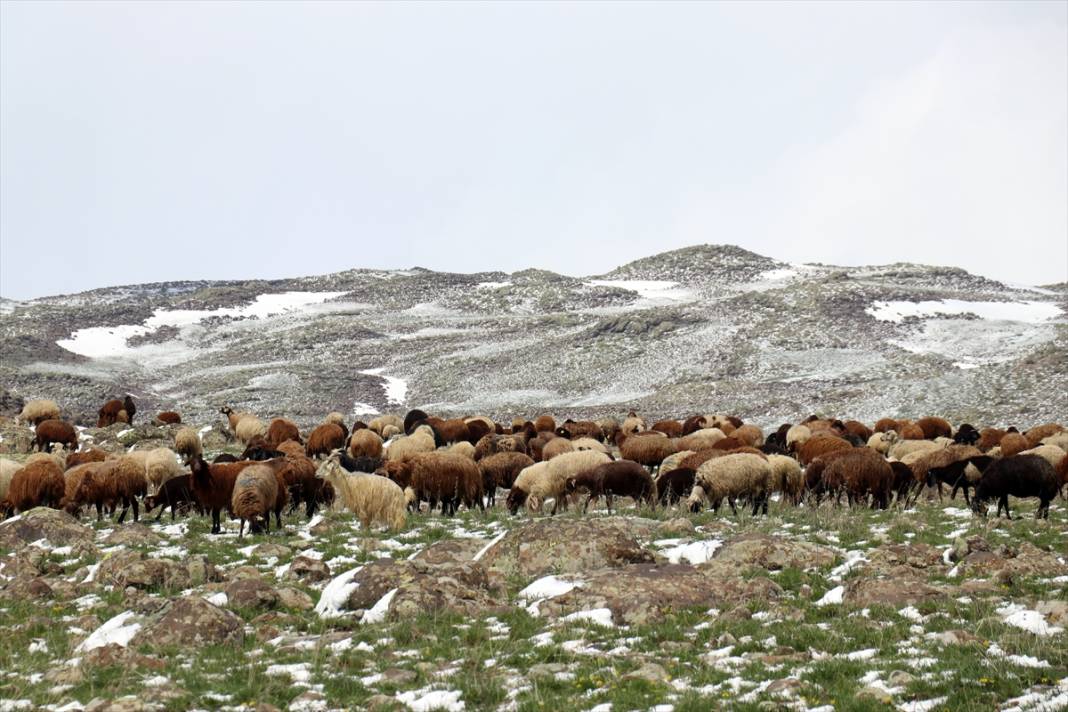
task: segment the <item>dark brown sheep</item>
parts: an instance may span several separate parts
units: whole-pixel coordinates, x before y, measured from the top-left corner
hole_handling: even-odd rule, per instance
[[[712,444],[711,448],[725,451],[734,450],[747,444],[742,441],[737,439],[732,436],[728,436]]]
[[[1001,440],[1007,433],[1004,429],[988,427],[980,429],[979,440],[977,446],[984,453],[999,445]]]
[[[255,464],[255,461],[244,461],[208,464],[198,455],[191,460],[191,483],[196,501],[206,510],[212,512],[212,534],[221,533],[220,511],[225,508],[229,510],[235,481],[239,473],[246,467]]]
[[[170,425],[181,424],[182,420],[180,414],[174,411],[164,411],[159,413],[158,413],[155,419],[158,424]]]
[[[89,449],[68,454],[65,465],[68,470],[78,465],[93,462],[103,462],[107,457],[107,453],[101,449],[90,447]]]
[[[915,424],[924,432],[924,439],[932,440],[938,437],[952,438],[953,430],[951,424],[945,419],[938,417],[929,416],[918,419]]]
[[[884,432],[891,430],[897,431],[897,421],[892,418],[880,418],[875,424],[873,429],[875,433]]]
[[[423,410],[415,409],[408,412],[405,417],[403,423],[403,433],[406,435],[410,434],[415,427],[420,423],[428,419],[428,415]]]
[[[522,453],[516,452],[500,452],[485,457],[478,462],[478,466],[482,475],[484,491],[488,497],[490,506],[495,506],[496,489],[501,488],[510,489],[518,473],[535,462],[530,457]]]
[[[721,457],[727,454],[726,451],[719,450],[714,448],[705,448],[683,458],[678,464],[678,468],[683,468],[696,470],[705,462],[716,457]]]
[[[671,438],[681,437],[684,433],[682,424],[675,420],[662,420],[655,423],[649,430],[665,433],[664,434]]]
[[[411,483],[411,460],[403,461],[384,461],[373,473],[387,478],[399,485],[403,489],[409,487]]]
[[[239,539],[243,536],[245,521],[248,520],[250,527],[250,533],[258,531],[258,524],[261,520],[269,533],[270,529],[270,513],[274,509],[279,496],[279,482],[272,467],[258,463],[243,469],[235,481],[231,502],[231,512],[240,519]]]
[[[164,482],[157,493],[144,498],[144,509],[146,515],[159,506],[160,510],[156,517],[156,521],[159,522],[165,510],[170,506],[171,518],[173,522],[178,511],[187,511],[194,507],[199,515],[203,514],[203,510],[197,502],[193,494],[190,475],[171,478]]]
[[[130,395],[126,395],[124,400],[114,399],[109,400],[99,409],[97,427],[107,427],[118,422],[123,422],[132,423],[135,414],[137,409]],[[125,411],[125,418],[120,418],[120,413]]]
[[[647,467],[654,468],[658,467],[662,461],[676,451],[675,443],[671,438],[658,434],[642,434],[638,433],[626,438],[620,448],[620,456],[626,460],[631,460]]]
[[[585,437],[594,439],[599,441],[603,441],[604,437],[603,431],[597,423],[590,421],[576,421],[568,420],[560,427],[564,428],[572,439],[584,438]]]
[[[762,430],[754,425],[746,424],[736,428],[730,437],[741,442],[744,445],[756,448],[763,444],[764,438]]]
[[[886,509],[889,504],[889,498],[894,479],[893,471],[883,456],[872,448],[860,447],[852,449],[828,464],[823,477],[829,483],[841,482],[851,504],[866,503],[870,494],[872,508]]]
[[[1048,519],[1049,503],[1059,492],[1060,484],[1053,467],[1042,457],[1034,455],[1017,455],[994,460],[986,469],[978,483],[972,502],[973,511],[984,516],[986,512],[985,502],[991,499],[998,499],[998,517],[1003,509],[1007,518],[1012,519],[1009,509],[1009,495],[1019,498],[1035,497],[1039,499],[1039,505],[1036,511],[1036,519]]]
[[[281,465],[281,473],[292,511],[296,509],[303,502],[305,506],[305,515],[311,520],[318,505],[323,501],[324,497],[322,490],[328,483],[324,480],[316,477],[316,468],[315,463],[301,453],[296,456],[284,456]]]
[[[706,427],[706,420],[704,415],[694,415],[685,420],[682,427],[682,435],[684,436]]]
[[[427,501],[432,511],[440,501],[443,514],[448,515],[454,514],[460,502],[470,509],[477,505],[484,510],[482,476],[474,461],[470,458],[445,452],[430,452],[413,457],[411,465],[411,487],[414,491],[418,501]]]
[[[799,448],[797,453],[799,462],[804,466],[808,466],[815,458],[836,450],[847,450],[853,447],[849,442],[841,438],[834,436],[826,436],[822,437],[812,437]]]
[[[656,486],[660,503],[666,505],[672,505],[689,496],[694,486],[696,471],[691,468],[680,467],[659,475],[656,481]]]
[[[612,495],[631,497],[637,502],[644,501],[651,506],[655,506],[657,488],[649,472],[638,462],[627,460],[620,460],[602,464],[568,478],[566,482],[566,491],[570,495],[580,488],[588,490],[589,494],[583,506],[583,512],[587,511],[590,502],[603,495],[606,499],[607,510],[611,513]]]
[[[306,450],[307,456],[312,458],[329,455],[332,451],[343,447],[346,439],[346,434],[342,427],[335,423],[324,423],[313,429],[309,435]]]
[[[73,451],[78,449],[78,435],[74,426],[67,422],[56,419],[49,419],[39,424],[36,429],[34,448],[42,452],[48,452],[53,443],[59,443]]]
[[[474,445],[483,437],[487,435],[496,433],[496,427],[492,427],[486,423],[482,418],[473,418],[466,421],[468,432],[468,441]]]
[[[277,449],[277,446],[283,442],[290,440],[300,443],[303,442],[301,438],[298,426],[292,421],[284,418],[273,418],[269,424],[266,432],[265,439],[272,448]]]
[[[59,465],[50,458],[42,458],[28,463],[13,474],[5,499],[4,510],[16,513],[25,511],[41,505],[59,509],[65,493],[63,472]]]
[[[843,423],[846,432],[866,442],[868,441],[873,434],[873,430],[860,421],[854,420],[848,420]]]

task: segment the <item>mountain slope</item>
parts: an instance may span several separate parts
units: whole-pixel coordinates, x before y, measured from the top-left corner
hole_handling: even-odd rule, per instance
[[[7,389],[19,397],[54,397],[73,414],[90,419],[106,395],[128,391],[140,396],[144,413],[172,407],[195,419],[211,418],[223,403],[267,415],[286,413],[308,423],[330,410],[361,414],[419,406],[458,413],[483,412],[499,417],[547,410],[577,416],[625,412],[632,407],[656,416],[727,410],[767,425],[822,412],[870,420],[882,415],[943,414],[956,420],[1028,424],[1068,414],[1068,290],[1015,288],[953,268],[905,264],[854,268],[787,264],[731,246],[703,245],[642,258],[598,277],[574,278],[539,270],[469,274],[354,269],[327,275],[270,281],[184,282],[123,286],[24,302],[0,302],[0,374]]]

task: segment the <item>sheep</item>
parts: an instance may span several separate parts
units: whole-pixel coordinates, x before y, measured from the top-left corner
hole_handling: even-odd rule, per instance
[[[876,433],[891,431],[896,431],[898,421],[892,418],[885,418],[885,417],[877,420],[872,430]]]
[[[608,454],[608,448],[601,442],[595,439],[588,437],[581,437],[571,441],[572,449],[576,451],[591,450]]]
[[[67,456],[64,469],[67,470],[78,465],[93,462],[100,462],[105,460],[108,454],[103,450],[91,447],[87,450],[72,452]]]
[[[363,528],[368,529],[375,524],[385,525],[393,530],[400,530],[406,525],[406,496],[401,487],[387,478],[371,474],[350,474],[341,467],[338,458],[330,456],[319,465],[315,476],[331,485],[340,496],[345,506],[352,511],[360,521]]]
[[[874,434],[873,430],[860,421],[852,420],[848,420],[844,422],[845,432],[865,442]]]
[[[98,411],[98,418],[97,427],[104,428],[119,422],[132,423],[135,414],[137,410],[132,398],[128,393],[123,400],[113,399],[108,400]],[[125,412],[125,417],[119,417],[122,412]]]
[[[562,454],[575,451],[571,441],[565,438],[555,437],[544,445],[541,452],[541,460],[547,461]]]
[[[382,435],[381,435],[384,440],[388,440],[396,436],[401,434],[401,429],[399,427],[392,424],[386,424],[382,429]]]
[[[231,431],[235,438],[244,444],[246,444],[257,436],[262,437],[266,434],[266,427],[260,419],[251,413],[243,412],[235,412],[225,405],[219,412],[227,416]]]
[[[801,464],[806,466],[814,460],[815,458],[833,451],[851,449],[852,445],[843,439],[832,435],[822,437],[814,437],[805,442],[797,451],[798,459]]]
[[[489,506],[495,506],[497,488],[510,489],[513,485],[516,476],[525,468],[534,464],[533,460],[527,455],[517,452],[499,452],[484,458],[477,463],[482,476],[484,491],[489,501]]]
[[[149,514],[154,509],[159,506],[160,510],[156,517],[156,521],[159,522],[168,505],[171,510],[171,520],[174,521],[176,514],[179,510],[187,510],[192,507],[196,509],[198,515],[203,515],[203,510],[196,500],[192,490],[191,479],[189,475],[184,475],[172,478],[163,483],[156,494],[145,497],[143,502],[145,515]]]
[[[315,427],[309,435],[305,449],[307,457],[312,458],[328,455],[335,450],[343,447],[346,439],[345,433],[341,426],[335,423],[324,423]]]
[[[1068,484],[1068,455],[1064,455],[1058,463],[1056,467],[1056,471],[1059,477],[1060,485],[1063,490],[1064,486]],[[1061,496],[1063,497],[1063,491]]]
[[[683,427],[681,423],[675,420],[662,420],[655,423],[650,429],[652,431],[661,432],[671,438],[677,438],[683,436]]]
[[[26,511],[38,506],[46,506],[59,509],[65,493],[63,473],[62,468],[51,459],[42,459],[27,464],[13,473],[4,498],[4,510],[16,513]]]
[[[958,489],[963,489],[966,503],[970,504],[969,489],[974,487],[981,478],[981,474],[995,459],[986,455],[976,455],[968,458],[956,460],[945,465],[933,466],[927,469],[926,478],[926,483],[928,487],[938,486],[941,500],[941,483],[951,485],[951,499],[954,499]]]
[[[174,411],[163,411],[158,413],[155,419],[155,423],[162,425],[172,425],[181,424],[181,418],[180,414]]]
[[[885,459],[876,451],[866,447],[852,449],[834,460],[827,466],[824,477],[827,482],[841,482],[851,503],[866,502],[871,494],[871,508],[886,509],[889,505],[890,492],[894,481],[894,477],[892,469]]]
[[[461,440],[448,447],[445,451],[450,453],[459,455],[474,460],[474,446],[469,442]]]
[[[279,444],[288,440],[292,440],[301,443],[302,441],[298,426],[293,421],[283,418],[274,418],[270,422],[267,428],[264,438],[271,447],[276,448]]]
[[[34,448],[42,452],[49,450],[53,443],[59,443],[73,450],[78,450],[78,435],[76,429],[68,422],[56,419],[49,419],[41,422],[36,429]]]
[[[648,467],[652,470],[660,466],[663,460],[676,451],[676,444],[671,438],[658,434],[638,434],[626,438],[620,448],[620,456],[626,460],[631,460]]]
[[[567,433],[567,437],[574,439],[583,438],[593,439],[598,441],[603,440],[604,435],[599,425],[592,421],[580,421],[566,420],[557,430],[558,434],[561,429]]]
[[[659,471],[666,472],[680,467],[680,463],[688,456],[694,454],[695,451],[682,449],[673,453],[664,459],[660,465]],[[678,445],[678,440],[676,440],[676,448]]]
[[[875,432],[867,439],[867,446],[885,455],[889,453],[890,448],[894,446],[900,440],[895,430],[886,430],[884,431]]]
[[[306,453],[304,445],[296,441],[288,440],[277,445],[275,450],[285,456],[294,457],[306,457]]]
[[[810,428],[803,424],[793,426],[787,431],[785,440],[786,444],[786,448],[788,452],[794,452],[808,441],[812,437],[812,432]]]
[[[348,441],[348,449],[351,456],[355,458],[361,457],[380,458],[383,450],[383,441],[379,434],[369,429],[362,429],[352,433]]]
[[[528,467],[521,471],[515,480],[506,501],[507,508],[514,515],[526,502],[534,511],[540,511],[543,502],[550,497],[554,498],[554,505],[551,514],[555,514],[564,499],[567,478],[612,460],[607,454],[591,451],[565,453],[549,460]]]
[[[83,488],[85,480],[90,477],[94,470],[104,465],[103,461],[76,465],[64,472],[64,495],[61,501],[61,508],[73,516],[78,516],[82,505],[95,505],[98,511],[98,522],[102,517],[102,508],[111,503],[105,500],[105,494],[102,487],[91,486]],[[113,464],[108,466],[114,468]]]
[[[385,431],[386,427],[391,427],[396,428],[399,433],[404,425],[404,421],[399,416],[393,415],[385,415],[381,416],[377,416],[368,423],[368,428],[380,436],[384,440],[389,438]]]
[[[1037,426],[1031,428],[1024,433],[1030,448],[1038,446],[1046,437],[1065,432],[1065,427],[1057,423],[1049,423]]]
[[[753,447],[758,447],[764,443],[764,436],[762,431],[759,427],[749,424],[745,424],[735,429],[731,436],[745,444]]]
[[[152,494],[156,493],[163,484],[170,479],[186,474],[179,463],[177,454],[168,448],[162,447],[148,451],[145,461],[145,473],[148,484],[148,491]]]
[[[239,461],[237,457],[230,453],[222,453],[215,456],[213,459],[211,464],[221,464],[234,463]]]
[[[706,421],[704,415],[695,415],[687,418],[683,421],[682,428],[682,435],[679,437],[683,437],[706,427]]]
[[[568,494],[574,493],[580,487],[588,490],[589,494],[583,506],[583,512],[586,512],[591,501],[598,499],[601,494],[605,496],[607,508],[611,514],[612,495],[632,497],[636,502],[644,501],[651,506],[655,506],[657,489],[650,473],[639,463],[628,460],[620,460],[602,464],[567,478],[566,483],[566,490]]]
[[[12,460],[0,458],[0,501],[4,500],[14,473],[23,467],[23,464]]]
[[[973,510],[978,514],[985,516],[986,511],[985,502],[990,499],[998,498],[998,517],[1004,507],[1007,519],[1012,519],[1009,509],[1008,495],[1020,498],[1037,497],[1040,501],[1036,514],[1036,519],[1048,518],[1050,501],[1056,496],[1060,488],[1060,482],[1053,468],[1046,460],[1036,455],[1016,455],[993,461],[983,473],[976,487],[976,491],[972,501]]]
[[[1017,455],[1031,447],[1026,437],[1018,432],[1010,432],[1003,436],[999,443],[1002,457],[1009,457]]]
[[[1064,450],[1054,445],[1042,445],[1023,451],[1018,454],[1025,455],[1035,455],[1040,456],[1056,468],[1056,467],[1065,454]]]
[[[730,451],[744,446],[746,444],[730,435],[724,438],[713,445],[711,448],[726,451]]]
[[[536,432],[554,432],[556,428],[556,423],[552,416],[548,415],[540,415],[533,421]]]
[[[240,520],[239,539],[243,537],[243,532],[246,520],[249,522],[250,534],[258,530],[258,521],[262,520],[267,532],[270,532],[270,513],[275,508],[279,493],[278,480],[272,467],[262,464],[255,464],[243,469],[236,479],[231,498],[231,512]]]
[[[637,433],[645,431],[647,428],[644,420],[631,412],[620,427],[620,431],[624,436],[629,437]]]
[[[429,417],[424,411],[417,409],[413,409],[407,413],[402,422],[402,433],[406,435],[410,434],[415,427],[424,421]]]
[[[654,480],[660,503],[666,506],[675,504],[689,495],[693,488],[696,474],[694,469],[677,467],[669,469],[661,466],[662,473]]]
[[[909,422],[900,423],[897,432],[901,439],[906,440],[921,440],[925,439],[925,432],[920,426],[915,423]]]
[[[433,452],[437,446],[430,427],[424,425],[416,427],[410,435],[400,437],[390,442],[386,451],[386,459],[393,461],[404,461],[420,454]]]
[[[925,454],[937,451],[945,448],[941,445],[932,441],[920,439],[918,440],[898,440],[889,450],[887,455],[895,459],[904,460],[908,456],[915,453]]]
[[[440,500],[442,507],[442,513],[447,516],[455,513],[457,505],[462,502],[468,509],[472,509],[476,504],[484,510],[482,475],[474,461],[466,457],[445,452],[430,452],[413,457],[411,464],[411,487],[418,501],[427,500],[432,511]]]
[[[473,445],[479,441],[484,436],[490,434],[496,434],[497,426],[490,419],[480,416],[472,418],[468,418],[464,420],[468,434],[466,441]]]
[[[708,460],[727,455],[726,451],[710,448],[699,450],[690,455],[683,458],[677,463],[677,467],[687,468],[696,470],[702,464]]]
[[[999,444],[1001,440],[1007,433],[1005,430],[996,428],[987,427],[980,430],[979,436],[978,447],[981,451],[986,452]]]
[[[203,452],[202,442],[197,431],[190,427],[182,427],[176,432],[174,442],[174,450],[182,457],[184,462],[189,463],[193,458],[202,456]]]
[[[35,426],[47,420],[58,420],[60,416],[60,410],[55,401],[42,399],[34,399],[26,402],[16,419],[17,422],[28,422]]]
[[[207,464],[199,454],[190,461],[192,489],[197,502],[212,515],[212,534],[221,533],[220,511],[224,508],[230,508],[235,481],[239,473],[246,467],[256,464],[252,461],[228,462]]]
[[[734,430],[743,425],[743,421],[735,416],[720,414],[707,414],[704,416],[708,427],[714,427],[718,428],[728,436],[732,434]]]
[[[595,421],[601,430],[603,442],[614,442],[616,434],[620,431],[620,424],[616,419],[611,417]]]
[[[680,450],[690,450],[697,451],[710,448],[717,442],[727,437],[719,428],[704,428],[693,432],[680,438],[676,442],[676,447]]]
[[[980,439],[980,433],[970,423],[963,423],[953,435],[953,441],[959,444],[976,445]]]
[[[836,505],[839,501],[844,482],[840,480],[836,481],[829,480],[824,476],[827,468],[833,461],[851,452],[853,448],[830,451],[814,459],[805,467],[804,474],[805,483],[804,488],[806,493],[814,496],[810,501],[814,506],[818,506],[824,494],[834,495]]]
[[[953,431],[951,424],[945,419],[938,417],[929,416],[918,419],[915,424],[923,433],[925,439],[932,440],[936,437],[952,437]]]
[[[466,441],[470,439],[470,432],[467,423],[462,419],[451,419],[442,421],[436,429],[440,432],[442,440],[446,444],[451,444],[462,441]]]
[[[106,461],[93,471],[92,477],[98,482],[102,482],[108,500],[117,504],[122,503],[122,510],[116,522],[122,523],[129,508],[133,508],[134,522],[138,521],[139,515],[138,498],[143,498],[147,491],[146,463],[148,453],[131,453],[112,461]],[[106,467],[112,462],[117,463],[113,471]]]
[[[793,457],[779,454],[771,454],[766,457],[772,469],[771,478],[769,482],[769,492],[780,492],[794,504],[798,504],[804,487],[804,480],[799,463]]]
[[[910,468],[914,474],[914,478],[917,483],[922,483],[927,480],[927,475],[930,468],[935,467],[944,467],[960,460],[965,460],[983,454],[974,446],[954,444],[924,453],[919,459],[909,463]]]
[[[1043,438],[1040,442],[1040,445],[1051,445],[1059,447],[1068,453],[1068,431],[1056,433]]]
[[[704,498],[710,502],[713,512],[717,512],[722,502],[726,497],[733,513],[737,514],[735,499],[749,497],[753,504],[752,514],[756,515],[761,509],[767,514],[768,483],[772,475],[771,464],[766,460],[752,454],[732,454],[709,460],[702,464],[696,471],[694,489],[691,495],[691,500],[697,494],[699,485]],[[691,511],[697,511],[696,503],[692,503]]]

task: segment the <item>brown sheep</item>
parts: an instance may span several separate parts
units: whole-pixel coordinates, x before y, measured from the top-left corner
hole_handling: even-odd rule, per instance
[[[868,447],[858,447],[849,451],[829,464],[823,476],[829,482],[841,481],[851,504],[866,502],[869,495],[871,496],[871,508],[887,509],[894,478],[893,472],[890,466],[880,453]]]
[[[169,425],[181,424],[181,418],[180,414],[174,411],[164,411],[157,414],[155,421],[160,424]]]
[[[1068,455],[1067,455],[1061,459],[1055,469],[1055,470],[1059,476],[1062,490],[1062,497],[1064,488],[1068,483]]]
[[[999,444],[1001,448],[1002,457],[1010,457],[1018,454],[1031,447],[1027,439],[1024,435],[1016,432],[1006,433],[1001,439]]]
[[[733,450],[746,445],[744,442],[736,438],[732,434],[716,442],[711,446],[712,448],[726,451]]]
[[[332,451],[344,447],[346,436],[343,428],[335,423],[324,423],[313,429],[309,435],[306,450],[307,456],[312,458],[329,455]]]
[[[677,438],[683,436],[683,425],[675,420],[662,420],[655,423],[649,430],[665,433],[664,434],[671,438]]]
[[[273,418],[269,424],[266,432],[265,439],[271,448],[277,449],[277,446],[283,442],[290,440],[300,443],[302,442],[298,426],[293,421],[283,418]]]
[[[468,435],[467,441],[474,445],[483,437],[489,434],[496,434],[496,424],[483,417],[474,417],[466,420]]]
[[[759,427],[749,424],[745,424],[735,429],[731,436],[735,439],[741,441],[743,445],[747,445],[753,447],[758,447],[764,443],[764,436],[762,431]]]
[[[76,466],[87,463],[104,461],[107,457],[107,453],[101,449],[90,447],[89,449],[78,452],[73,452],[68,455],[66,461],[66,469],[68,470]]]
[[[194,457],[202,455],[202,443],[199,435],[197,431],[190,427],[181,427],[175,435],[175,440],[174,449],[183,459],[187,464]]]
[[[987,427],[980,430],[980,437],[977,446],[984,453],[988,451],[994,447],[999,445],[1001,440],[1008,432],[998,428]]]
[[[470,433],[468,425],[463,419],[450,419],[439,422],[435,428],[440,434],[442,439],[445,444],[453,444],[462,441],[468,441],[470,438]]]
[[[40,423],[36,429],[34,448],[42,452],[49,451],[53,443],[59,443],[73,451],[78,450],[78,434],[73,425],[62,420],[50,419]]]
[[[706,427],[706,418],[702,415],[695,415],[687,418],[684,422],[682,428],[682,436],[688,435],[696,431]]]
[[[28,422],[35,426],[46,420],[55,419],[60,419],[60,410],[58,405],[54,401],[50,400],[37,399],[28,401],[25,403],[20,413],[16,418],[17,422]]]
[[[1029,448],[1033,448],[1039,445],[1044,438],[1066,430],[1063,426],[1057,423],[1049,423],[1033,427],[1024,433],[1029,443]]]
[[[909,465],[917,486],[922,486],[927,480],[928,471],[933,468],[943,468],[956,462],[978,456],[982,454],[976,447],[965,445],[953,445],[924,454]],[[939,487],[939,494],[941,499],[941,487]]]
[[[137,409],[130,395],[127,394],[123,400],[115,399],[108,400],[98,411],[98,418],[97,427],[103,428],[114,424],[117,422],[123,422],[132,423],[132,421]],[[125,411],[125,418],[120,420],[120,412]]]
[[[386,461],[376,470],[374,474],[385,477],[398,484],[402,489],[410,486],[411,482],[411,460],[403,461]]]
[[[235,481],[231,501],[231,512],[240,519],[239,539],[242,538],[245,523],[248,519],[251,533],[259,530],[258,522],[262,520],[267,532],[270,532],[270,513],[275,508],[279,495],[278,479],[272,466],[258,463],[242,470]]]
[[[191,482],[196,501],[206,510],[211,512],[213,524],[211,534],[221,533],[220,511],[225,508],[230,509],[235,479],[244,468],[257,463],[253,461],[242,461],[229,463],[207,464],[201,456],[195,456],[190,463],[192,477]]]
[[[603,495],[606,499],[607,510],[611,513],[612,495],[630,497],[637,503],[643,501],[650,506],[655,506],[657,498],[657,487],[648,471],[639,463],[628,460],[621,460],[602,464],[567,478],[566,483],[567,494],[573,494],[579,488],[585,488],[589,494],[583,506],[583,512],[587,511],[589,503]]]
[[[383,450],[383,441],[381,437],[373,431],[369,429],[362,429],[353,432],[349,439],[348,448],[350,455],[355,458],[362,457],[381,458]]]
[[[291,440],[287,440],[275,446],[275,450],[289,457],[306,457],[306,452],[304,446],[299,442]]]
[[[534,427],[537,432],[542,432],[546,431],[553,432],[556,430],[556,423],[552,416],[546,415],[541,415],[536,418],[534,422]]]
[[[880,418],[875,424],[873,429],[875,433],[884,432],[891,430],[897,431],[897,421],[892,418]]]
[[[921,440],[926,439],[924,430],[914,423],[908,422],[899,427],[898,433],[902,440]]]
[[[4,511],[18,513],[40,506],[59,508],[65,493],[63,472],[60,466],[52,459],[39,459],[24,466],[15,472],[8,487],[3,506]]]
[[[568,420],[560,427],[564,428],[572,439],[585,438],[591,438],[599,441],[603,440],[604,436],[600,426],[596,423],[592,421],[574,421]]]
[[[620,448],[620,454],[623,459],[633,461],[652,469],[658,468],[661,462],[676,451],[675,441],[668,437],[659,434],[653,435],[636,434],[626,438]]]
[[[869,440],[874,433],[874,431],[863,423],[855,420],[848,420],[844,422],[846,432],[866,442]]]
[[[710,448],[717,442],[727,437],[722,431],[717,428],[702,428],[686,435],[677,440],[677,445],[678,449],[683,450],[688,449],[698,451],[704,449]]]
[[[915,424],[924,432],[924,439],[932,440],[937,437],[951,438],[953,434],[953,430],[951,424],[943,418],[930,416],[918,419]]]
[[[411,487],[415,493],[416,501],[428,501],[431,512],[440,501],[443,513],[447,516],[455,513],[458,504],[462,503],[470,510],[476,505],[484,511],[482,474],[474,461],[470,458],[443,452],[433,452],[414,456],[411,465]]]
[[[484,458],[477,463],[482,476],[484,490],[489,500],[489,506],[495,506],[496,489],[501,488],[510,489],[518,473],[535,462],[530,457],[524,454],[516,452],[500,452]]]
[[[712,448],[704,448],[697,451],[691,455],[687,456],[677,463],[677,468],[691,469],[695,471],[705,462],[711,459],[724,456],[728,452]]]
[[[808,466],[815,458],[826,454],[835,450],[847,450],[853,447],[847,440],[833,436],[828,436],[824,437],[814,437],[805,442],[798,450],[798,460],[804,466]]]
[[[572,452],[574,448],[570,440],[566,438],[556,437],[544,444],[541,450],[541,461],[547,461],[552,459],[552,458],[567,452]]]

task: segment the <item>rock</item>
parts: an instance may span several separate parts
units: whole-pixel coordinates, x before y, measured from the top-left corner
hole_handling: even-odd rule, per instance
[[[560,596],[543,601],[539,608],[541,614],[556,619],[575,612],[601,608],[609,608],[614,623],[640,625],[659,620],[677,610],[698,607],[704,609],[780,597],[782,588],[766,577],[740,578],[732,565],[728,570],[718,566],[703,565],[698,568],[687,564],[635,564],[619,569],[603,569],[582,576],[583,585]]]
[[[228,571],[226,578],[231,581],[234,581],[244,579],[257,579],[261,578],[261,574],[259,570],[252,566],[246,565],[237,567]]]
[[[638,669],[627,673],[622,676],[622,680],[639,680],[654,684],[666,683],[672,678],[664,667],[654,662],[647,662]]]
[[[280,596],[271,585],[259,578],[247,578],[231,582],[225,589],[229,605],[235,608],[247,608],[251,609],[264,608],[273,608],[280,602]]]
[[[767,688],[767,693],[775,695],[794,696],[801,687],[801,680],[791,677],[775,680]]]
[[[685,537],[693,535],[695,531],[695,527],[693,523],[689,518],[683,517],[676,517],[661,524],[657,529],[657,534],[664,538],[681,537]]]
[[[1052,577],[1068,575],[1068,565],[1060,562],[1055,554],[1041,549],[1026,541],[1020,541],[1014,547],[1000,546],[994,551],[974,547],[970,547],[971,551],[960,563],[961,576],[972,577],[988,576],[993,577],[1003,570],[1011,581],[1012,576],[1037,576]]]
[[[392,685],[399,687],[414,683],[418,676],[417,673],[411,670],[400,668],[390,668],[382,672],[383,680]]]
[[[912,682],[915,678],[912,674],[901,670],[894,670],[888,677],[888,681],[891,686],[906,686]]]
[[[368,710],[375,710],[400,709],[401,705],[395,698],[382,694],[375,694],[367,699],[365,703]]]
[[[132,522],[116,528],[103,541],[104,545],[113,546],[119,545],[130,546],[151,546],[158,545],[163,539],[142,522]]]
[[[163,670],[166,666],[164,661],[156,657],[141,655],[127,648],[114,644],[109,644],[94,649],[85,654],[83,658],[83,664],[98,667],[120,666],[127,667],[135,667],[143,669],[156,671]]]
[[[45,539],[56,546],[71,545],[81,545],[91,549],[95,534],[92,529],[80,523],[72,516],[62,511],[44,507],[38,507],[15,517],[0,522],[0,550],[9,551],[17,550],[41,539]]]
[[[861,689],[855,693],[855,697],[859,700],[872,700],[881,704],[888,705],[892,703],[893,699],[891,695],[884,689],[869,686]]]
[[[308,690],[295,697],[289,704],[288,709],[297,712],[315,712],[327,709],[327,702],[326,698],[323,694],[313,690]]]
[[[1048,601],[1039,601],[1035,604],[1034,609],[1045,616],[1052,624],[1063,624],[1068,623],[1068,602],[1061,600],[1050,600]]]
[[[946,645],[961,645],[979,642],[981,638],[971,632],[963,630],[947,630],[934,635],[932,639]]]
[[[210,581],[217,581],[221,580],[221,575],[214,565],[203,556],[194,556],[185,560],[185,567],[188,578],[188,586],[198,586]]]
[[[787,567],[804,569],[808,568],[828,566],[834,562],[836,555],[833,549],[797,540],[757,533],[740,535],[728,540],[713,554],[713,560],[723,564],[730,564],[740,567],[758,567],[770,570],[779,570]]]
[[[329,567],[320,560],[304,556],[299,556],[293,559],[288,570],[286,571],[285,578],[313,582],[327,580],[331,576]]]
[[[240,644],[243,638],[243,624],[238,615],[207,602],[198,594],[175,599],[163,611],[159,619],[139,631],[134,640],[137,645],[176,646],[223,644]]]
[[[475,538],[463,538],[436,542],[419,552],[413,559],[437,565],[471,561],[476,553],[486,546],[487,541]]]
[[[43,577],[23,577],[7,583],[3,590],[4,597],[12,600],[21,599],[43,599],[52,598],[53,594],[52,589],[48,582]]]
[[[99,698],[95,698],[84,708],[84,712],[141,712],[152,708],[146,705],[139,697],[131,695],[110,700]]]
[[[526,523],[511,530],[487,551],[479,562],[489,569],[507,576],[515,574],[533,578],[553,573],[580,574],[593,570],[636,563],[652,563],[655,559],[653,553],[642,548],[638,543],[632,522],[619,516],[594,519],[556,519],[545,518]]]
[[[283,607],[298,610],[308,610],[314,607],[314,600],[306,593],[298,589],[289,587],[277,588],[278,603]]]
[[[54,668],[45,673],[44,678],[47,681],[55,685],[76,685],[84,681],[85,674],[80,666],[63,666]]]
[[[957,537],[955,540],[949,556],[950,560],[954,562],[958,562],[964,559],[970,552],[970,548],[967,540],[962,537]]]
[[[871,573],[876,574],[887,572],[901,566],[905,566],[915,569],[925,569],[933,567],[944,567],[943,550],[924,543],[913,543],[911,544],[896,544],[878,547],[868,552],[869,563],[867,567]]]
[[[284,559],[292,556],[292,548],[272,542],[265,542],[258,545],[252,550],[252,554],[259,558],[265,559],[271,557],[275,557],[279,559]]]
[[[310,534],[316,537],[320,537],[332,531],[337,526],[333,519],[325,517],[323,519],[312,526],[308,530]]]
[[[189,586],[189,576],[185,565],[170,559],[160,558],[147,558],[138,551],[120,551],[109,554],[100,563],[95,580],[100,585],[113,585],[121,588],[132,587],[143,589],[155,589],[159,588],[182,589]]]
[[[352,580],[358,584],[345,603],[348,610],[364,609],[369,610],[391,590],[397,589],[388,607],[387,620],[403,619],[426,613],[452,612],[474,617],[489,612],[502,612],[508,610],[508,606],[500,602],[500,598],[485,569],[477,562],[468,562],[432,565],[424,561],[397,560],[386,558],[367,564]]]
[[[928,584],[916,576],[912,568],[898,567],[897,572],[892,572],[884,577],[860,577],[852,579],[847,583],[842,602],[858,607],[868,607],[881,604],[899,607],[910,605],[914,606],[931,601],[941,601],[949,598],[949,594]]]

